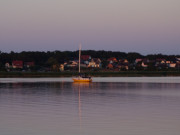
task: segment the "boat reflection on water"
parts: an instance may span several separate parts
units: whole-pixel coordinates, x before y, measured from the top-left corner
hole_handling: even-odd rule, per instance
[[[81,94],[81,90],[84,90],[89,88],[91,83],[87,82],[73,82],[73,89],[76,93],[78,90],[78,108],[79,122],[80,128],[82,131],[82,107]]]

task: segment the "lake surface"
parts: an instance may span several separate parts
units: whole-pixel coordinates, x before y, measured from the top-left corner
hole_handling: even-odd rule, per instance
[[[93,78],[93,83],[73,83],[71,78],[0,78],[0,135],[180,135],[180,77],[110,77],[100,78],[100,77]]]

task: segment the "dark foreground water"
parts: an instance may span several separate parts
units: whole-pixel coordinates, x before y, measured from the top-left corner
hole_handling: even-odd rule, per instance
[[[70,78],[53,78],[25,79],[21,78],[19,79],[1,78],[0,81],[0,135],[180,135],[180,77],[174,77],[165,78],[161,77],[149,77],[140,78],[94,78],[94,82],[90,83],[73,83]]]

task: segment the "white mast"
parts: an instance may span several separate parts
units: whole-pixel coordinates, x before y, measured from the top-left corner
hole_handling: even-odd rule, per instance
[[[79,46],[79,74],[80,72],[80,65],[81,61],[80,63],[81,57],[81,43]]]

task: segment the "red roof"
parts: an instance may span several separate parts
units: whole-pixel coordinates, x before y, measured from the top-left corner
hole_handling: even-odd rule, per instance
[[[109,58],[107,61],[110,61],[117,62],[117,59],[114,57]]]
[[[13,67],[18,68],[22,68],[23,66],[23,61],[19,61],[17,60],[12,62]]]
[[[107,67],[107,68],[112,69],[113,67],[113,65],[112,64],[108,64]]]
[[[92,57],[89,55],[83,55],[82,54],[81,59],[85,61],[90,59]]]

